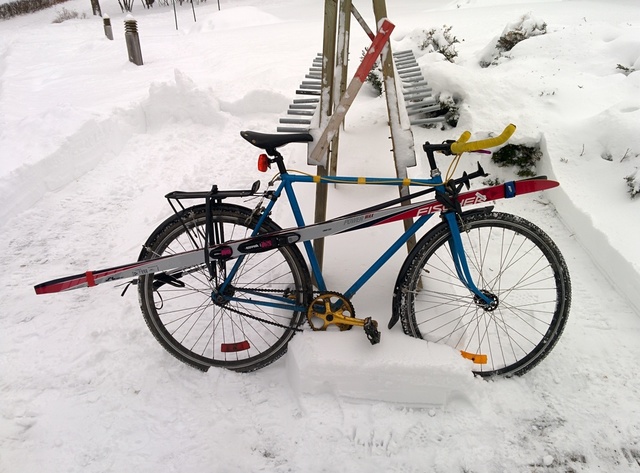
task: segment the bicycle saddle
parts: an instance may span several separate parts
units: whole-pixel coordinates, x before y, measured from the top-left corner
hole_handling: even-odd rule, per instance
[[[291,143],[309,142],[313,141],[312,135],[308,133],[269,134],[250,131],[241,131],[241,136],[254,146],[266,150],[274,150],[279,147]]]

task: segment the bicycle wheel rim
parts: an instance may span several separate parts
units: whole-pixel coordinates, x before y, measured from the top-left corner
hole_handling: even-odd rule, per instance
[[[566,264],[555,244],[536,226],[522,219],[507,214],[494,213],[469,216],[465,220],[461,235],[473,281],[480,290],[498,299],[498,307],[488,311],[459,280],[453,268],[449,243],[450,234],[447,228],[433,236],[416,255],[417,260],[404,288],[406,296],[403,324],[411,335],[431,341],[449,345],[461,351],[464,355],[481,361],[486,355],[486,362],[474,363],[473,372],[482,376],[523,374],[542,360],[554,346],[564,327],[570,303],[570,283]]]
[[[286,351],[286,345],[303,319],[303,313],[290,310],[262,307],[247,300],[215,304],[211,295],[224,278],[223,267],[233,265],[236,259],[228,262],[216,263],[218,278],[212,279],[205,265],[184,269],[180,281],[185,287],[175,287],[169,284],[154,288],[154,274],[143,276],[139,282],[141,305],[148,325],[156,337],[166,349],[183,361],[202,369],[212,365],[240,371],[251,371],[274,361]],[[288,289],[299,305],[305,301],[305,275],[294,249],[284,247],[274,251],[246,256],[235,275],[232,285],[240,293],[247,286],[279,294]],[[183,222],[176,221],[159,234],[150,254],[151,258],[202,247],[205,240],[205,213],[202,207],[189,219]],[[246,213],[214,208],[214,223],[225,241],[249,237],[254,226]],[[274,223],[266,222],[260,233],[276,230]]]

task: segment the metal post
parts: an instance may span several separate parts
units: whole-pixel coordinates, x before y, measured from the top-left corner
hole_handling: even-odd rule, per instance
[[[114,39],[113,34],[110,17],[106,14],[105,14],[103,18],[104,29],[105,35],[109,40],[113,40]]]
[[[101,8],[99,2],[99,0],[91,0],[91,4],[94,17],[95,16],[97,15],[102,16]]]
[[[131,62],[139,66],[144,64],[143,63],[137,26],[137,22],[131,15],[127,15],[125,22],[125,38],[130,62]]]
[[[175,0],[172,0],[174,15],[175,22],[176,28],[177,31],[178,29],[178,24],[176,8],[175,4]]]

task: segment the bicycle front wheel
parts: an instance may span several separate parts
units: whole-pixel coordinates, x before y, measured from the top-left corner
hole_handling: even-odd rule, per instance
[[[394,296],[393,311],[400,317],[404,332],[411,336],[449,345],[461,351],[465,357],[474,360],[473,372],[483,377],[521,375],[539,363],[552,349],[563,331],[569,312],[571,297],[570,278],[565,261],[556,245],[544,232],[532,223],[513,215],[495,212],[488,213],[474,212],[460,216],[460,231],[467,260],[473,281],[482,292],[498,302],[490,308],[463,285],[456,274],[449,244],[451,233],[447,224],[441,224],[425,236],[416,246],[400,273]]]
[[[286,352],[288,342],[305,319],[303,312],[293,307],[306,307],[311,293],[311,281],[305,261],[296,246],[285,246],[272,251],[244,256],[227,291],[233,300],[216,300],[214,295],[237,260],[215,261],[215,276],[211,276],[205,264],[170,272],[140,276],[138,282],[139,302],[147,325],[160,344],[179,360],[205,371],[212,365],[238,371],[253,371],[274,362]],[[139,260],[148,260],[204,247],[206,240],[206,209],[203,204],[185,210],[166,220],[149,238],[140,256]],[[216,204],[210,209],[216,243],[250,237],[257,222],[249,209],[231,204]],[[267,218],[257,234],[262,234],[279,230],[279,226]],[[268,302],[281,300],[280,305]]]

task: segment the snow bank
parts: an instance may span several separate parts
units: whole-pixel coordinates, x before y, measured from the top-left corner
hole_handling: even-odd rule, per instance
[[[111,159],[119,154],[134,135],[162,133],[162,130],[177,123],[194,123],[219,128],[224,124],[225,119],[217,101],[210,92],[197,88],[193,82],[180,71],[176,70],[174,83],[155,83],[150,86],[148,98],[126,109],[116,109],[110,117],[102,120],[93,119],[86,122],[64,142],[60,148],[45,158],[33,164],[23,165],[0,179],[0,193],[13,205],[0,207],[0,228],[4,225],[10,218],[31,207],[49,192],[56,192],[72,182],[76,181],[103,161]]]
[[[288,375],[292,388],[299,394],[329,394],[352,399],[382,401],[415,406],[443,406],[453,399],[457,401],[464,400],[470,403],[482,381],[474,378],[471,372],[472,364],[452,348],[408,337],[399,331],[383,332],[381,344],[372,346],[360,327],[347,331],[305,332],[294,337],[286,356]]]
[[[249,6],[238,6],[240,7],[222,9],[214,15],[210,15],[194,25],[189,29],[189,34],[198,33],[204,33],[214,31],[233,30],[281,23],[282,20],[258,8]]]

